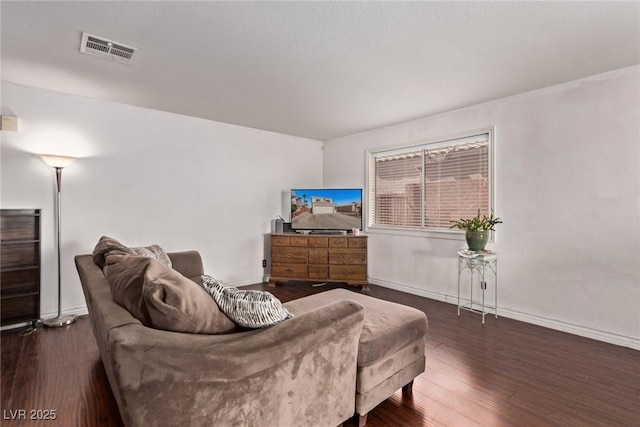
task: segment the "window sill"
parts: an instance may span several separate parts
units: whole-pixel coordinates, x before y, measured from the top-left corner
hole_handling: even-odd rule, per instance
[[[375,226],[366,227],[366,232],[369,234],[396,235],[424,238],[433,238],[464,241],[465,237],[463,231],[445,230],[433,230],[412,228]]]
[[[365,231],[367,234],[374,235],[389,235],[404,236],[422,238],[430,238],[450,240],[465,241],[465,235],[464,231],[456,230],[436,230],[396,227],[372,226],[368,226]],[[495,243],[495,231],[490,237],[488,243]]]

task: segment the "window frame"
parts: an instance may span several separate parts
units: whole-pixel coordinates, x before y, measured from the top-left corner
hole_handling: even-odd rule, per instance
[[[398,145],[387,146],[369,149],[365,150],[365,186],[364,197],[366,201],[364,224],[365,232],[372,234],[381,234],[402,235],[418,237],[427,237],[456,240],[465,240],[463,230],[422,226],[408,226],[373,224],[371,222],[372,218],[371,209],[375,204],[370,202],[372,185],[375,185],[375,173],[372,175],[372,162],[375,162],[375,157],[385,153],[402,152],[414,150],[429,145],[442,145],[460,139],[483,135],[488,135],[488,177],[489,181],[488,186],[489,207],[490,211],[495,211],[496,202],[495,183],[495,171],[496,131],[494,126],[462,132],[444,137],[436,138],[425,138]],[[495,232],[490,232],[489,242],[495,242]],[[424,184],[424,172],[422,178]]]

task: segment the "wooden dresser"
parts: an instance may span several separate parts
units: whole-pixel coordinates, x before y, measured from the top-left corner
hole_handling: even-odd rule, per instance
[[[367,236],[339,235],[318,235],[283,233],[272,233],[271,238],[271,275],[268,283],[273,286],[276,282],[297,281],[336,282],[344,282],[348,284],[361,286],[368,290],[367,259]]]
[[[40,318],[40,209],[2,209],[0,213],[1,217],[0,280],[0,296],[1,326],[36,321]]]

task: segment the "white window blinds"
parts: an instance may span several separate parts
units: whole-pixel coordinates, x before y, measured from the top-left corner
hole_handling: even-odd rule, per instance
[[[369,153],[368,190],[369,188],[368,219],[369,226],[390,226],[435,229],[448,229],[453,220],[475,216],[478,210],[488,214],[492,205],[491,194],[491,131],[460,138]]]

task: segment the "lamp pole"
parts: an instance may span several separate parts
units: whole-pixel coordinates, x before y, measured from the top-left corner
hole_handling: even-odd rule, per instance
[[[49,327],[61,327],[69,325],[75,321],[78,316],[72,315],[62,315],[61,281],[61,191],[62,169],[70,164],[75,159],[71,157],[50,155],[39,155],[49,166],[54,168],[56,176],[56,240],[57,264],[58,294],[58,316],[55,318],[47,319],[43,321],[44,326]]]

